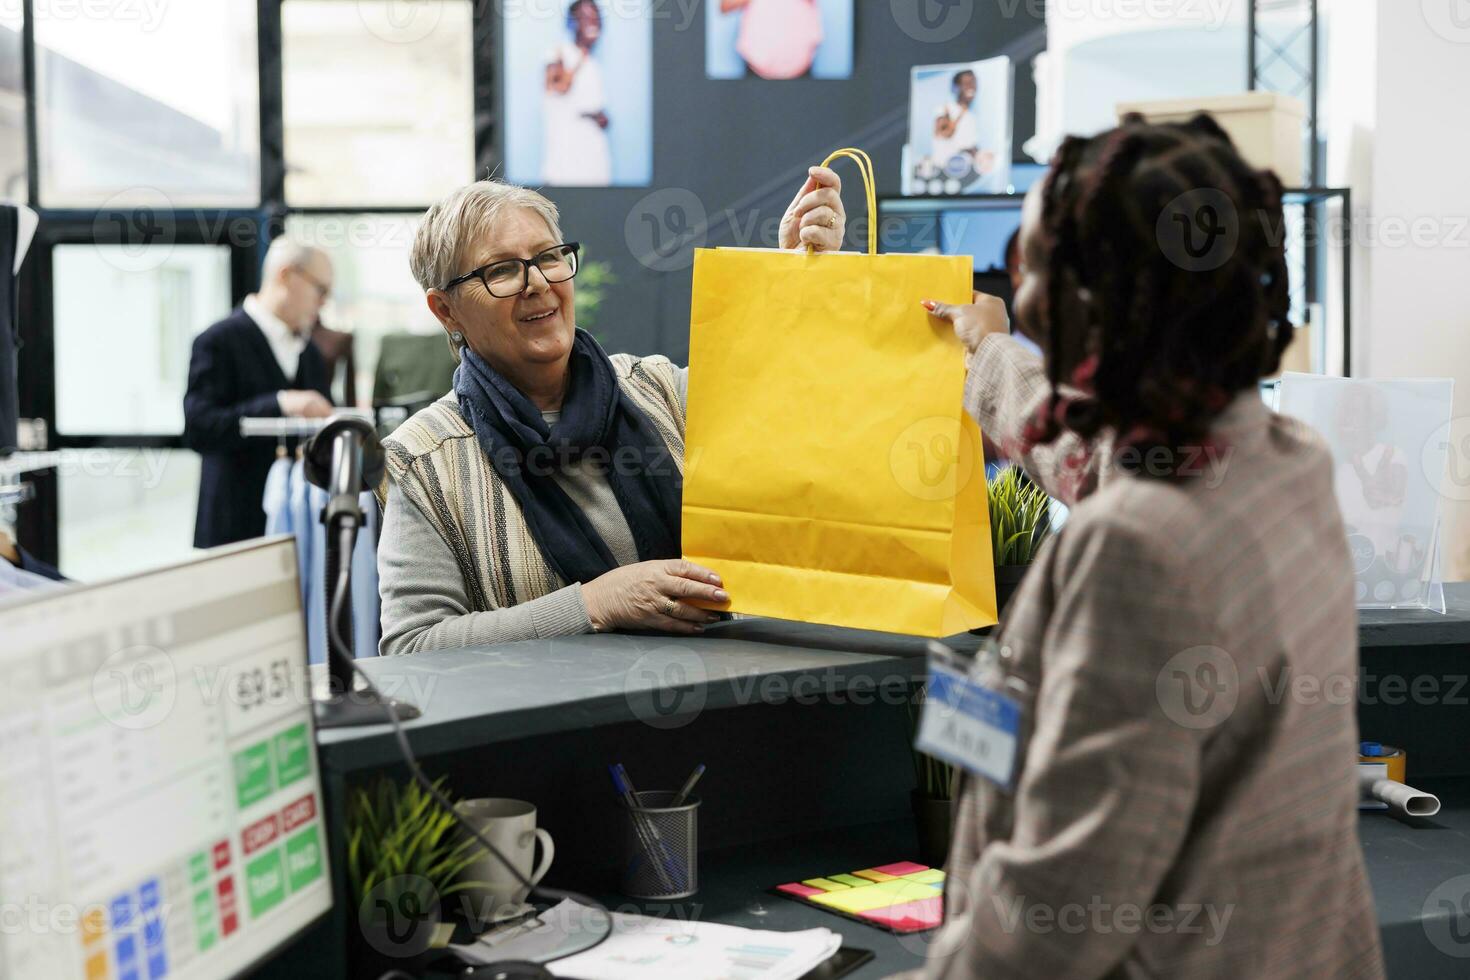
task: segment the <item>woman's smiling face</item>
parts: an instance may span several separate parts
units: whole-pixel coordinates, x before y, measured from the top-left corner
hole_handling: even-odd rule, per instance
[[[573,280],[550,284],[534,265],[528,272],[525,289],[511,297],[494,297],[479,278],[461,284],[451,293],[455,319],[469,346],[493,368],[513,382],[525,373],[568,358],[575,334],[575,289]],[[543,218],[530,209],[522,208],[508,212],[496,225],[492,234],[467,251],[460,266],[465,269],[478,268],[505,258],[530,259],[559,243]]]

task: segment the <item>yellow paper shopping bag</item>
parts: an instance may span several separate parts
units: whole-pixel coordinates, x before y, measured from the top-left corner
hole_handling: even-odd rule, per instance
[[[879,255],[871,166],[858,151],[838,151],[859,161],[868,194],[868,254],[698,249],[694,268],[682,534],[683,555],[720,573],[737,612],[926,636],[948,635],[997,622],[982,448],[977,424],[963,411],[964,352],[949,323],[927,316],[919,300],[966,303],[971,297],[972,259],[933,255]]]

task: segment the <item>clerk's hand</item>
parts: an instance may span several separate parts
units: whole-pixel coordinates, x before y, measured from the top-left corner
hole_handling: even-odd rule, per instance
[[[684,599],[695,599],[722,604],[729,600],[718,575],[709,569],[681,559],[668,559],[643,562],[619,567],[583,585],[582,593],[593,627],[600,632],[615,629],[651,629],[687,634],[700,632],[704,625],[719,620],[718,614],[689,604]]]
[[[952,322],[956,334],[968,350],[973,352],[987,335],[1009,333],[1009,315],[1004,301],[999,298],[974,291],[972,304],[947,304],[925,299],[920,304],[934,316]]]
[[[332,416],[334,409],[333,404],[318,392],[311,390],[287,390],[280,393],[278,400],[283,414],[289,417],[322,418]]]
[[[841,179],[832,169],[824,167],[811,167],[808,177],[782,218],[779,230],[779,248],[794,249],[809,245],[820,251],[840,251],[845,235],[845,211],[840,197]]]

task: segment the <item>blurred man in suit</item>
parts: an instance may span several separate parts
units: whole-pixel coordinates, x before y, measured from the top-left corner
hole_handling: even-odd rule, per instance
[[[333,269],[329,259],[322,251],[279,238],[272,242],[266,254],[259,291],[246,297],[241,306],[194,340],[185,402],[185,444],[203,456],[194,545],[203,548],[261,536],[266,524],[261,500],[276,446],[269,440],[246,440],[239,435],[241,417],[324,417],[331,414],[330,379],[321,352],[307,339],[332,286]]]

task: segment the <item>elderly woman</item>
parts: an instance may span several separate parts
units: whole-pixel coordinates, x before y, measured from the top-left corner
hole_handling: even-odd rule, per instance
[[[687,600],[721,603],[729,599],[716,573],[680,559],[680,521],[687,372],[661,356],[607,355],[589,334],[576,328],[574,277],[578,271],[579,245],[564,240],[555,204],[532,190],[488,179],[457,190],[427,211],[412,248],[411,267],[460,362],[452,393],[408,420],[385,443],[388,476],[379,559],[384,655],[628,628],[693,634],[718,617]],[[845,226],[838,176],[828,168],[813,168],[779,224],[781,248],[840,249]]]

